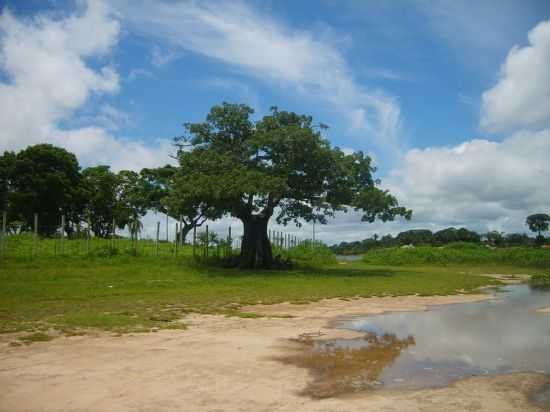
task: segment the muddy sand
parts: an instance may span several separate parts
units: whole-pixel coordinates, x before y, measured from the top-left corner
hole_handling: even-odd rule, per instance
[[[386,311],[411,310],[426,310],[428,305],[459,303],[487,299],[487,294],[439,297],[392,297],[345,300],[333,299],[305,305],[282,304],[250,307],[245,310],[273,315],[290,315],[294,317],[270,317],[254,319],[230,318],[219,316],[191,315],[184,320],[190,325],[188,330],[117,336],[102,334],[94,336],[62,337],[49,342],[34,343],[28,346],[12,347],[6,342],[0,343],[0,411],[12,412],[25,411],[265,411],[363,411],[541,411],[529,399],[540,388],[550,386],[550,377],[537,374],[512,374],[462,379],[445,388],[401,391],[377,390],[336,397],[317,399],[300,394],[312,379],[307,369],[282,363],[277,358],[296,348],[296,339],[306,336],[312,339],[326,339],[336,337],[354,337],[357,333],[330,328],[336,316],[360,314],[377,314]]]

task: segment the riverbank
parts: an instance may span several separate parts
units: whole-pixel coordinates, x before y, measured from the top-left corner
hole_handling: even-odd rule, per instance
[[[429,305],[469,302],[489,298],[488,295],[470,295],[448,296],[412,296],[357,299],[330,299],[308,304],[253,305],[241,309],[248,313],[261,313],[267,316],[254,319],[196,314],[188,315],[182,320],[189,326],[186,331],[170,330],[142,334],[116,335],[99,332],[94,336],[62,337],[49,342],[41,342],[26,346],[13,347],[6,343],[0,347],[0,384],[3,388],[0,398],[0,411],[125,411],[136,410],[167,411],[193,410],[198,412],[220,410],[251,411],[441,411],[475,410],[480,411],[538,411],[528,396],[550,380],[546,375],[518,374],[462,379],[445,388],[410,391],[378,391],[324,399],[315,399],[299,394],[312,379],[307,370],[283,364],[278,358],[296,349],[296,338],[325,339],[343,336],[344,331],[331,328],[337,316],[381,313],[385,311],[412,310],[426,310]]]

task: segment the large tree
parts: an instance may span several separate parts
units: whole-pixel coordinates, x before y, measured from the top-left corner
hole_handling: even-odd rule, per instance
[[[240,267],[270,267],[274,263],[267,231],[269,221],[274,214],[277,222],[284,224],[293,222],[299,225],[304,221],[313,221],[324,224],[336,212],[352,208],[363,212],[362,220],[371,222],[378,218],[387,221],[399,215],[409,218],[412,212],[398,205],[396,198],[379,187],[379,182],[373,178],[374,168],[369,157],[360,152],[347,155],[337,148],[333,148],[320,133],[326,126],[314,124],[311,117],[271,108],[271,114],[256,122],[251,119],[253,111],[249,106],[225,103],[210,110],[205,122],[185,124],[186,134],[179,139],[180,149],[178,153],[180,168],[176,189],[179,195],[201,199],[222,213],[227,213],[241,220],[244,227],[240,258]]]
[[[80,168],[75,155],[62,148],[56,147],[49,144],[38,144],[27,148],[16,154],[13,166],[13,175],[11,181],[12,191],[8,195],[8,201],[10,205],[11,216],[21,219],[24,223],[25,229],[32,229],[34,212],[39,214],[39,234],[47,236],[54,234],[60,225],[60,218],[63,213],[67,217],[65,230],[70,232],[70,225],[79,223],[83,206],[83,200],[81,183]]]

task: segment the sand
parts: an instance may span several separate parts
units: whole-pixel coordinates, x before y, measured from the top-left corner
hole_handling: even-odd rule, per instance
[[[537,312],[544,313],[550,313],[550,307],[545,307],[547,308],[542,308],[537,310]]]
[[[547,376],[535,374],[513,374],[463,379],[445,388],[414,391],[379,391],[325,399],[312,399],[298,394],[311,379],[307,370],[284,364],[274,359],[296,344],[292,340],[306,333],[321,339],[354,334],[329,327],[335,317],[358,314],[373,314],[391,310],[426,310],[428,305],[458,303],[486,299],[487,295],[466,296],[373,298],[347,301],[335,299],[304,305],[283,304],[251,307],[246,310],[274,315],[287,314],[295,317],[247,319],[216,316],[192,315],[184,319],[191,327],[184,331],[175,330],[115,337],[105,334],[94,336],[62,337],[49,342],[38,342],[28,346],[12,347],[4,342],[0,347],[0,411],[12,412],[27,411],[251,411],[364,411],[518,411],[540,411],[529,400],[528,394],[550,381]]]

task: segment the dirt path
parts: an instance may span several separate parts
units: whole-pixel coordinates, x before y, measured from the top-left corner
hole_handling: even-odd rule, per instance
[[[374,298],[348,301],[329,300],[307,305],[284,304],[246,308],[251,311],[272,314],[287,314],[295,317],[249,319],[193,315],[185,320],[192,325],[187,331],[170,331],[118,337],[105,335],[63,338],[21,347],[11,347],[5,343],[0,349],[0,410],[8,412],[31,411],[279,411],[424,411],[539,411],[528,400],[527,394],[550,380],[543,375],[519,374],[464,379],[446,388],[416,391],[378,392],[318,400],[299,395],[310,379],[307,370],[283,364],[273,359],[295,345],[290,340],[304,333],[321,334],[321,339],[352,333],[327,327],[335,316],[378,313],[388,310],[425,310],[427,305],[467,302],[488,298],[483,295],[469,296]]]

